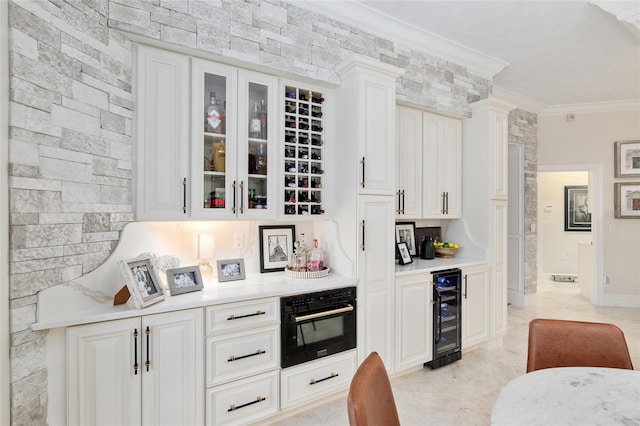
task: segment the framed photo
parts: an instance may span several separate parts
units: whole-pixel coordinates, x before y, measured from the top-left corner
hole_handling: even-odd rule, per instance
[[[620,182],[614,184],[615,212],[615,218],[633,218],[640,219],[640,182]]]
[[[203,282],[199,266],[192,266],[169,269],[166,272],[169,289],[171,296],[201,290],[203,289]]]
[[[591,231],[591,214],[589,205],[588,190],[588,185],[579,185],[575,186],[564,186],[564,200],[565,204],[564,213],[564,231]]]
[[[417,256],[415,226],[415,222],[396,222],[395,228],[396,238],[396,243],[406,242],[411,256]]]
[[[124,276],[129,291],[137,309],[143,308],[165,299],[167,295],[156,272],[151,263],[151,258],[147,257],[139,257],[118,263]]]
[[[403,265],[409,264],[413,262],[413,260],[410,254],[408,244],[405,242],[399,242],[401,243],[397,243],[397,249],[399,256],[399,262],[402,266]]]
[[[239,259],[217,260],[218,281],[221,282],[239,280],[245,279],[245,270],[244,259],[238,258]]]
[[[632,140],[630,141],[616,141],[614,145],[615,169],[615,177],[640,177],[640,140]]]
[[[276,226],[259,226],[260,262],[260,273],[269,272],[283,271],[289,262],[293,253],[293,245],[295,237],[295,225],[278,225]]]

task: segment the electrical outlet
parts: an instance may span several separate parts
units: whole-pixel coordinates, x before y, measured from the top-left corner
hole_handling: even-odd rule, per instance
[[[604,276],[604,286],[607,287],[610,285],[610,277],[608,276]]]
[[[235,233],[234,235],[233,246],[234,249],[243,249],[244,247],[244,234],[239,233]]]

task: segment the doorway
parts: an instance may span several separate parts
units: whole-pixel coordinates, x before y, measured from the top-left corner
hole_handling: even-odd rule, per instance
[[[602,269],[602,216],[601,187],[602,165],[538,166],[538,251],[537,255],[539,268],[538,281],[555,281],[572,283],[575,278],[577,291],[594,304],[602,304],[603,292],[600,277]],[[567,214],[565,198],[566,187],[586,187],[588,194],[588,203],[591,222],[591,230],[573,229],[565,223]]]

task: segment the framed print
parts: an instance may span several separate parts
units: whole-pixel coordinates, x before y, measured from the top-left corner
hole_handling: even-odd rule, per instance
[[[615,218],[633,218],[640,219],[640,182],[620,182],[614,184]]]
[[[293,253],[293,245],[295,237],[295,225],[278,225],[276,226],[259,226],[260,262],[260,273],[268,272],[283,271],[289,262]]]
[[[396,238],[396,243],[406,242],[411,256],[416,256],[417,254],[416,244],[415,229],[415,222],[396,222],[395,228]]]
[[[399,256],[399,262],[401,265],[405,265],[413,262],[413,260],[410,254],[408,244],[405,242],[399,242],[401,243],[397,243],[397,249]]]
[[[121,271],[125,277],[126,283],[129,291],[137,309],[140,309],[165,299],[167,295],[155,270],[152,265],[150,257],[140,257],[124,261],[120,261],[119,264]]]
[[[169,289],[171,296],[201,290],[203,289],[203,282],[199,266],[194,266],[168,269],[166,272]]]
[[[630,141],[616,141],[614,145],[615,171],[615,177],[640,177],[640,140],[632,140]]]
[[[244,259],[238,258],[239,259],[218,260],[217,263],[218,281],[221,282],[232,281],[237,280],[241,280],[245,279],[245,270]]]
[[[588,196],[588,185],[578,185],[576,186],[564,186],[564,231],[591,231],[591,215]]]

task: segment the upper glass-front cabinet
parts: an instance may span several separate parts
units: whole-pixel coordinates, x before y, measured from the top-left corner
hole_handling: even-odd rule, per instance
[[[275,93],[278,80],[272,77],[224,65],[193,59],[193,80],[194,87],[193,122],[192,192],[191,196],[192,218],[271,218],[276,216],[274,187],[276,178],[274,163],[276,159]]]

